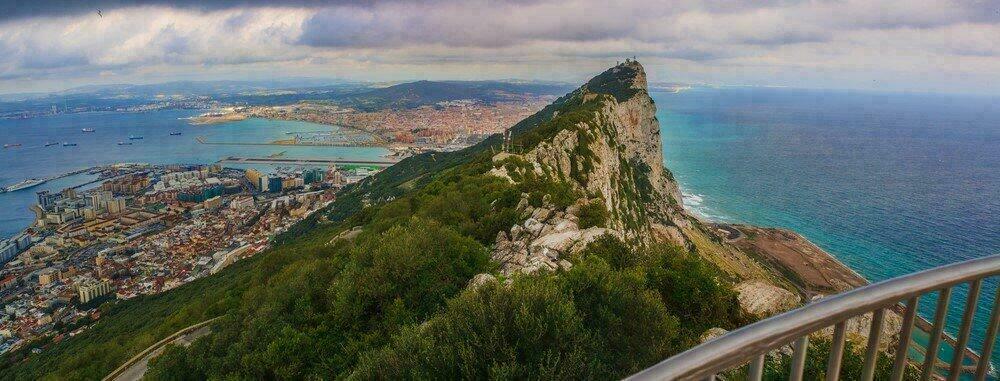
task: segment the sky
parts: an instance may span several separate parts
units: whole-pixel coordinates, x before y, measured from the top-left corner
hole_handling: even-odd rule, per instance
[[[579,82],[627,57],[637,56],[653,82],[926,92],[1000,94],[1000,0],[943,1],[939,0],[880,1],[876,0],[797,1],[767,0],[648,1],[632,0],[466,0],[269,1],[235,0],[126,0],[0,0],[0,93],[50,92],[83,85],[121,83],[154,83],[178,80],[249,80],[291,77],[309,77],[375,81],[430,79],[517,79]]]

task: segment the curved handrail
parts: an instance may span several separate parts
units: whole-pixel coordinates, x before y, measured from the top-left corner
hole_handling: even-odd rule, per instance
[[[939,267],[891,279],[825,298],[802,307],[738,329],[663,361],[628,378],[628,380],[674,380],[701,379],[746,363],[774,348],[787,344],[799,338],[847,319],[893,305],[901,301],[932,291],[946,289],[958,284],[1000,274],[1000,254]]]

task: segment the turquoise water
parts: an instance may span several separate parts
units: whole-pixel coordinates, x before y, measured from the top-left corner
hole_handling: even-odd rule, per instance
[[[681,185],[687,207],[711,219],[787,228],[797,231],[870,280],[876,281],[968,259],[1000,253],[1000,97],[921,95],[750,88],[724,88],[653,94],[662,128],[665,161]],[[986,285],[975,319],[973,347],[980,348],[997,286],[995,278]],[[956,332],[967,293],[965,286],[954,291],[947,325],[950,332]],[[920,311],[924,317],[933,316],[934,298],[923,298]]]
[[[288,138],[287,132],[306,132],[330,129],[330,127],[306,122],[277,121],[254,119],[215,125],[191,125],[184,118],[196,115],[201,111],[179,110],[141,113],[85,113],[19,120],[0,120],[0,144],[20,143],[21,147],[0,149],[0,185],[6,186],[30,177],[39,178],[61,174],[88,167],[119,162],[142,162],[154,164],[194,164],[213,163],[227,156],[264,156],[284,152],[286,157],[312,157],[360,159],[379,159],[386,151],[380,148],[342,147],[242,145],[219,145],[199,144],[195,139],[201,135],[207,142],[258,143]],[[34,217],[27,207],[35,201],[35,192],[43,189],[58,190],[85,182],[94,176],[77,175],[20,191],[0,194],[0,238],[13,235],[31,223]],[[76,147],[44,146],[46,142],[77,143]],[[94,133],[82,133],[82,128],[94,128]],[[129,136],[142,136],[143,140],[128,140]],[[118,146],[119,141],[133,142],[132,145]],[[170,132],[182,132],[181,136],[171,136]]]

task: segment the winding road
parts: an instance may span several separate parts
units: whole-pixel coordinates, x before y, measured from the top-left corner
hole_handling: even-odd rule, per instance
[[[149,361],[153,358],[161,354],[168,344],[187,346],[197,339],[211,333],[210,323],[221,317],[217,317],[193,325],[180,330],[147,348],[127,361],[101,380],[104,381],[134,381],[141,380],[148,368]]]

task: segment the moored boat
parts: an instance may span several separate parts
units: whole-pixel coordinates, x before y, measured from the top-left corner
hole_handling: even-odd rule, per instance
[[[3,189],[7,192],[12,192],[36,186],[46,182],[46,180],[42,180],[31,178],[12,185]]]

